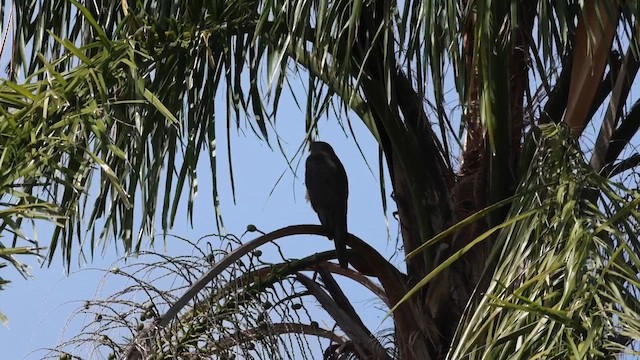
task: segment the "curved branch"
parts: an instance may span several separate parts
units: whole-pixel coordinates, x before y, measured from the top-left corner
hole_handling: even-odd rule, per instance
[[[611,163],[604,167],[602,171],[607,178],[611,178],[637,166],[640,165],[640,154],[636,153],[631,156],[615,164]]]
[[[318,253],[301,259],[284,263],[280,263],[264,267],[244,274],[228,283],[210,296],[219,297],[232,292],[239,288],[243,288],[243,292],[238,292],[234,298],[233,306],[239,302],[252,299],[255,293],[264,291],[267,288],[280,281],[288,276],[294,275],[302,271],[319,271],[327,273],[330,271],[342,274],[360,283],[371,291],[384,301],[390,310],[392,306],[389,303],[384,290],[367,278],[358,272],[350,269],[345,269],[327,261],[336,258],[336,254],[335,250]],[[196,305],[188,313],[182,316],[180,320],[188,322],[191,321],[190,314],[202,312],[205,308],[209,306],[209,302],[204,302]],[[232,310],[224,304],[218,311],[222,312]],[[349,256],[353,256],[353,251],[348,251]],[[343,272],[338,272],[337,269],[344,270]],[[354,311],[351,316],[357,316]]]
[[[350,269],[345,269],[339,266],[334,263],[326,262],[322,262],[315,267],[325,269],[333,273],[338,274],[346,277],[358,283],[366,288],[376,295],[380,300],[382,300],[389,309],[392,307],[386,294],[383,288],[382,288],[377,284],[372,281],[361,273]]]
[[[297,274],[297,280],[306,287],[311,294],[316,298],[321,305],[330,315],[348,336],[354,344],[358,353],[362,358],[373,359],[390,359],[384,348],[373,336],[371,336],[367,329],[359,324],[349,315],[348,311],[340,306],[313,280],[301,274]]]
[[[147,327],[138,333],[125,350],[125,359],[140,359],[142,355],[136,348],[136,342],[149,337],[152,332],[164,327],[210,282],[218,276],[229,266],[251,251],[269,242],[292,235],[327,235],[320,225],[293,225],[263,235],[235,249],[217,263],[187,290],[162,317],[157,319]],[[380,281],[388,296],[391,303],[396,303],[408,289],[405,276],[385,259],[376,250],[354,235],[348,233],[347,243],[356,254],[369,254],[365,259],[358,256],[352,257],[351,264],[364,275],[377,277]],[[407,321],[413,317],[409,313],[401,317]],[[400,313],[406,309],[401,307],[396,311]]]
[[[269,335],[280,335],[292,333],[315,336],[327,339],[340,345],[346,344],[346,340],[329,330],[310,325],[297,323],[275,323],[273,324],[269,324]],[[243,335],[242,341],[232,336],[223,338],[216,342],[216,346],[222,349],[226,349],[233,346],[251,341],[260,340],[264,338],[265,332],[263,328],[259,327],[255,327],[241,332],[242,337]]]
[[[614,161],[618,158],[624,148],[631,140],[633,136],[637,133],[640,128],[640,100],[637,100],[631,107],[625,118],[621,122],[619,126],[615,130],[611,138],[608,150],[605,159],[605,163],[610,166],[612,166]]]
[[[369,339],[376,339],[369,342],[373,341],[373,349],[374,353],[381,351],[386,352],[383,347],[371,332],[364,323],[343,291],[329,271],[325,269],[320,269],[319,273],[327,293],[333,298],[335,304],[350,317],[354,326],[357,326],[365,332]],[[314,293],[310,290],[312,294]]]
[[[220,292],[224,292],[229,288],[237,287],[241,284],[250,284],[256,282],[265,283],[266,279],[268,284],[269,276],[275,272],[279,273],[279,277],[293,274],[299,271],[317,271],[321,269],[346,277],[358,283],[372,292],[391,309],[391,305],[384,290],[379,286],[361,273],[350,268],[345,269],[326,260],[336,259],[335,250],[325,252],[316,254],[312,256],[291,262],[274,264],[244,274],[240,277],[233,280],[224,286]],[[349,249],[348,253],[350,258],[354,257],[355,253]]]

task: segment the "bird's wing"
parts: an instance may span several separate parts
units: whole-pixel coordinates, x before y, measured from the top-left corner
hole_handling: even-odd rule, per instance
[[[316,154],[311,154],[307,159],[306,164],[305,181],[307,189],[307,194],[313,208],[317,212],[323,226],[329,229],[333,229],[331,212],[335,205],[339,191],[336,191],[338,187],[337,172],[338,170],[334,162],[327,158],[325,154],[320,153]]]

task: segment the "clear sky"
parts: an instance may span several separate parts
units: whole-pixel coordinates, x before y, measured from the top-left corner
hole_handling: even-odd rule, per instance
[[[107,297],[125,285],[110,278],[105,282],[105,273],[122,254],[115,251],[115,243],[111,242],[103,255],[98,252],[92,262],[80,267],[74,261],[71,275],[65,277],[59,255],[50,268],[40,268],[33,258],[20,258],[33,267],[34,279],[24,280],[12,270],[3,270],[3,275],[13,281],[0,295],[0,309],[9,319],[8,326],[0,326],[0,345],[3,359],[39,359],[46,353],[38,350],[53,347],[59,342],[77,334],[81,325],[91,320],[83,317],[72,317],[73,312],[82,307],[84,300]],[[228,169],[224,118],[219,118],[216,125],[217,135],[218,179],[222,213],[227,232],[240,236],[250,223],[267,232],[293,224],[319,224],[317,217],[305,199],[304,174],[304,161],[306,149],[294,159],[293,166],[298,166],[296,176],[290,171],[285,158],[273,140],[273,150],[264,142],[257,139],[251,129],[232,130],[232,152],[236,197],[236,205],[232,200]],[[378,151],[375,141],[357,117],[352,116],[354,130],[364,154],[363,158],[350,135],[346,135],[333,117],[320,120],[320,139],[331,143],[347,170],[350,188],[348,225],[351,232],[365,240],[395,264],[402,264],[401,257],[396,251],[398,223],[388,215],[390,241],[382,209],[378,176]],[[198,167],[199,186],[192,229],[186,217],[186,202],[184,202],[171,233],[193,240],[216,231],[211,194],[211,182],[208,159],[202,158]],[[283,98],[277,119],[277,126],[284,151],[289,159],[293,157],[305,137],[304,114],[288,96]],[[389,325],[381,326],[382,318],[386,315],[372,295],[358,287],[347,283],[350,297],[366,323],[374,332]],[[296,258],[331,249],[334,244],[321,237],[304,236],[280,240],[286,255]],[[170,255],[192,254],[192,249],[181,242],[168,237],[166,251]],[[39,238],[45,245],[49,234],[47,226],[39,229]],[[217,114],[224,114],[224,101],[219,97],[216,104],[220,110]],[[162,240],[156,242],[156,251],[165,251]],[[396,209],[387,191],[390,212]],[[242,239],[249,240],[255,237],[250,233]]]

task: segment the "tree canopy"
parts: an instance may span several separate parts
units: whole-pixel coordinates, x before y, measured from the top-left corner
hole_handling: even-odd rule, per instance
[[[307,94],[294,96],[307,109],[301,143],[316,132],[318,118],[335,111],[347,132],[354,117],[365,124],[380,148],[379,172],[389,172],[392,189],[381,188],[384,207],[396,207],[408,269],[403,273],[352,233],[347,242],[361,256],[347,272],[327,263],[333,253],[256,268],[244,274],[229,272],[224,280],[232,285],[209,291],[211,303],[203,309],[188,295],[181,304],[163,299],[171,317],[159,314],[128,342],[111,346],[115,355],[139,356],[192,353],[200,340],[247,348],[257,328],[237,326],[233,342],[217,336],[215,330],[235,322],[210,325],[212,314],[238,314],[237,297],[255,306],[271,285],[287,280],[302,285],[335,321],[341,331],[257,322],[279,335],[292,332],[329,338],[328,354],[344,353],[359,357],[418,359],[460,358],[609,357],[633,350],[633,339],[640,338],[638,284],[637,183],[632,176],[640,155],[625,151],[640,126],[638,101],[632,91],[639,66],[636,1],[345,1],[95,1],[89,2],[44,0],[3,3],[2,10],[11,12],[12,47],[8,78],[0,84],[1,194],[4,200],[0,228],[14,237],[11,247],[4,243],[0,256],[20,268],[17,254],[35,252],[39,246],[22,234],[24,219],[52,219],[57,223],[47,251],[49,263],[58,252],[68,265],[74,242],[88,243],[92,250],[97,239],[116,238],[132,253],[141,249],[146,235],[171,228],[183,193],[189,194],[186,207],[192,214],[199,157],[208,157],[211,166],[212,200],[217,208],[215,142],[238,126],[250,128],[258,139],[277,146],[278,103],[295,76],[303,76]],[[394,323],[393,345],[385,345],[368,330],[333,279],[334,272],[368,285],[390,307]],[[300,225],[272,231],[222,258],[203,277],[209,281],[221,274],[222,266],[249,254],[260,242],[298,233],[323,234],[321,229]],[[226,95],[226,114],[215,114],[214,99],[220,91]],[[203,319],[198,327],[166,327],[194,317]],[[183,345],[137,340],[189,338]],[[214,121],[226,121],[226,134],[216,134]],[[200,354],[221,356],[215,345]],[[316,271],[321,279],[307,276]]]

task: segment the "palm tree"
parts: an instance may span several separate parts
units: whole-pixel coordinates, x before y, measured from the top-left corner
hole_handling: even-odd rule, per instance
[[[100,226],[101,235],[121,238],[128,252],[140,250],[143,236],[151,231],[159,207],[162,231],[170,229],[183,189],[195,186],[195,165],[201,153],[215,143],[213,100],[220,87],[227,95],[227,129],[245,113],[258,138],[269,142],[267,127],[274,124],[280,97],[292,71],[305,70],[308,75],[306,130],[313,132],[318,118],[333,105],[354,112],[379,143],[383,166],[390,174],[406,258],[406,273],[401,272],[354,235],[348,240],[353,251],[363,255],[348,272],[327,264],[333,253],[320,254],[292,263],[284,262],[227,278],[228,283],[207,296],[218,300],[230,294],[255,304],[271,285],[294,279],[324,307],[340,328],[344,345],[327,349],[361,357],[416,359],[534,357],[614,357],[640,337],[638,287],[637,193],[629,189],[638,185],[624,175],[633,172],[640,156],[622,154],[640,125],[638,103],[630,93],[638,70],[635,2],[521,1],[227,1],[47,2],[16,2],[11,73],[1,90],[3,125],[29,129],[17,137],[11,127],[2,133],[17,145],[3,145],[10,174],[0,188],[8,201],[3,226],[19,236],[20,218],[52,213],[60,223],[49,245],[49,260],[59,248],[68,263],[75,236]],[[218,351],[219,347],[197,347],[197,339],[216,328],[194,320],[187,329],[168,326],[198,316],[198,304],[180,312],[206,282],[264,242],[295,234],[323,234],[319,227],[300,225],[274,231],[244,245],[222,259],[167,312],[129,341],[112,349],[131,358],[167,352],[167,342],[138,341],[188,335],[190,342],[171,347],[172,352]],[[393,345],[385,345],[364,326],[332,277],[335,272],[369,284],[393,310]],[[261,332],[277,336],[291,332],[337,339],[334,331],[290,323]],[[251,344],[260,328],[236,328],[234,346]],[[96,175],[102,180],[87,219],[86,189]],[[199,316],[235,313],[237,302],[207,307]],[[20,212],[18,206],[39,206],[36,213]],[[159,184],[166,182],[165,195],[158,207]],[[136,206],[143,211],[141,224],[133,222]],[[216,157],[208,150],[214,184]],[[320,272],[320,281],[304,275],[309,269]],[[179,151],[185,156],[181,166],[175,160]],[[263,347],[278,341],[269,336]]]

